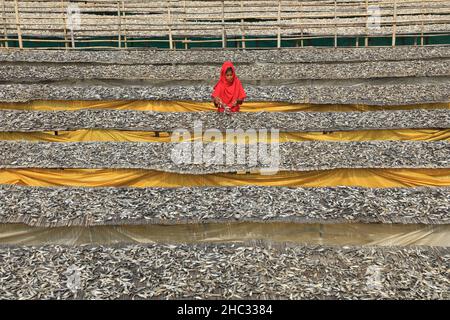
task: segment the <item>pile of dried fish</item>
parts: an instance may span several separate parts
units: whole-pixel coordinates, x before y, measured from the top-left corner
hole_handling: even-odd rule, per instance
[[[413,247],[407,248],[299,246],[263,244],[254,243],[245,245],[216,244],[200,245],[166,245],[88,246],[0,247],[0,296],[4,299],[80,299],[117,299],[121,298],[144,299],[190,298],[195,299],[216,298],[271,298],[296,299],[305,298],[326,299],[330,298],[365,299],[450,299],[449,290],[448,266],[450,262],[450,252],[448,248]]]
[[[321,170],[344,168],[450,168],[450,143],[446,141],[374,141],[352,142],[309,141],[301,142],[289,142],[276,144],[258,143],[247,144],[187,142],[183,143],[107,142],[76,142],[64,143],[13,141],[0,141],[0,168],[129,168],[148,169],[169,172],[200,174],[238,171],[274,167],[281,171],[298,171]]]
[[[434,77],[450,75],[450,60],[446,59],[438,60],[386,61],[341,63],[322,63],[272,64],[256,64],[237,66],[239,77],[244,84],[258,84],[262,85],[276,82],[277,84],[298,82],[302,80],[315,79],[319,80],[334,79],[349,79],[356,83],[358,79],[367,79],[407,77]],[[34,83],[42,81],[61,81],[82,79],[87,80],[122,80],[126,81],[133,80],[150,80],[162,82],[173,80],[194,81],[198,84],[213,84],[217,79],[220,72],[220,66],[208,65],[192,65],[188,64],[176,65],[94,65],[90,64],[76,65],[57,64],[45,65],[37,65],[33,63],[21,63],[13,66],[9,65],[0,65],[0,82],[11,82]],[[418,82],[415,78],[411,83]]]
[[[445,77],[436,77],[431,84],[428,78],[407,79],[406,83],[401,79],[387,84],[384,78],[380,84],[373,80],[352,80],[348,83],[342,83],[337,80],[321,84],[309,81],[292,85],[285,84],[260,86],[244,85],[248,97],[247,101],[283,101],[297,103],[338,104],[398,105],[424,103],[445,102],[450,101],[450,85]],[[166,82],[162,85],[147,84],[140,82],[130,84],[125,81],[97,81],[85,82],[78,80],[52,84],[0,84],[0,101],[7,102],[17,102],[35,100],[172,100],[211,101],[212,85],[199,85],[191,83]]]
[[[110,129],[156,131],[173,131],[177,129],[185,129],[192,133],[196,130],[218,129],[224,132],[228,129],[268,129],[277,129],[288,132],[357,130],[372,129],[403,129],[410,128],[415,129],[450,128],[450,109],[436,109],[430,110],[417,109],[413,110],[380,111],[360,112],[266,112],[236,113],[229,116],[215,112],[162,112],[111,110],[52,111],[0,110],[0,131],[42,131],[88,129]]]
[[[445,62],[450,56],[450,46],[444,46],[398,46],[396,47],[361,47],[356,50],[352,48],[317,48],[313,47],[267,50],[211,50],[205,49],[195,51],[195,54],[188,54],[184,51],[174,50],[170,51],[154,50],[148,49],[131,51],[123,50],[89,51],[73,50],[69,51],[49,50],[0,51],[0,62],[10,66],[20,65],[21,62],[30,63],[62,63],[69,65],[76,63],[106,65],[110,64],[119,65],[123,64],[128,65],[190,64],[220,66],[222,61],[230,60],[237,65],[272,64],[291,64],[300,63],[304,64],[309,62],[322,63],[329,62],[345,64],[349,62],[388,61],[426,61],[432,59],[439,59]],[[445,69],[440,71],[444,74],[449,70]]]
[[[108,224],[141,224],[156,223],[160,224],[247,221],[319,223],[355,222],[370,223],[397,223],[450,224],[450,188],[428,187],[404,188],[369,188],[349,187],[305,188],[269,187],[193,187],[171,188],[86,188],[64,187],[29,187],[13,185],[0,185],[0,223],[24,223],[35,226],[101,225]]]

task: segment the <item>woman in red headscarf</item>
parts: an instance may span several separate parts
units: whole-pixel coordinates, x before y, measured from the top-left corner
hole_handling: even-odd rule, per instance
[[[214,90],[212,94],[213,101],[219,112],[224,112],[225,108],[229,108],[231,112],[238,112],[243,101],[246,96],[246,94],[241,83],[239,79],[236,75],[234,66],[231,61],[227,61],[222,65],[220,79],[214,87]]]

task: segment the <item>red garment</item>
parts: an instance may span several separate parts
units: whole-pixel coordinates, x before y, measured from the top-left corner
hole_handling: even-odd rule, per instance
[[[212,94],[213,98],[219,97],[223,103],[229,106],[232,112],[236,112],[239,111],[240,105],[232,106],[232,104],[238,100],[242,100],[247,96],[240,81],[235,72],[235,68],[231,61],[227,61],[222,65],[220,79],[214,87],[214,90]],[[233,74],[233,79],[230,84],[226,79],[226,70],[231,67]],[[221,107],[217,109],[220,112],[224,112],[224,108]]]

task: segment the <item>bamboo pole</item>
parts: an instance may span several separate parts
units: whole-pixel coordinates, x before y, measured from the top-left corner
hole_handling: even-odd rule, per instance
[[[121,27],[122,22],[121,15],[120,3],[118,0],[117,4],[117,8],[118,26],[118,46],[120,50],[122,47]]]
[[[300,20],[302,23],[303,9],[303,2],[300,2]],[[304,47],[303,32],[303,27],[301,27],[301,47]],[[302,0],[298,0],[300,1]]]
[[[171,4],[170,0],[166,2],[167,6],[167,15],[168,30],[169,42],[169,46],[170,50],[172,50],[174,49],[173,42],[172,27],[171,10]]]
[[[241,26],[242,40],[241,45],[244,50],[246,45],[245,38],[245,32],[244,19],[241,19]],[[243,0],[241,0],[240,3],[241,7],[241,11],[245,10],[242,8],[244,8],[243,4]]]
[[[189,43],[214,43],[221,42],[221,40],[190,40]],[[276,41],[276,36],[270,38],[257,38],[245,41]],[[81,43],[89,43],[102,42],[105,41],[101,39],[97,40],[83,40],[81,39],[76,42]],[[144,40],[128,40],[132,43],[139,42],[160,42],[160,40],[148,39]],[[30,39],[29,42],[35,42],[39,43],[44,42],[58,42],[61,40],[46,40]],[[319,36],[308,36],[303,39],[318,39],[323,38]],[[93,46],[89,47],[75,48],[77,49],[98,49],[98,46]],[[117,47],[107,46],[102,46],[101,49],[113,49],[117,50]],[[300,37],[290,37],[285,40],[298,40]],[[241,39],[231,39],[228,41],[232,42],[241,41]],[[22,50],[33,50],[35,49],[25,48]],[[45,47],[47,49],[56,49],[51,47]],[[441,36],[442,34],[441,32],[435,36]],[[426,45],[429,46],[440,46],[438,45]],[[386,47],[384,46],[375,46],[378,47]],[[446,33],[446,35],[450,35],[450,33]],[[260,48],[267,48],[265,47],[257,47]],[[44,47],[39,47],[43,49]]]
[[[298,0],[300,3],[300,23],[304,22],[303,21],[303,1],[299,0]],[[304,44],[303,41],[303,27],[301,27],[300,30],[300,45],[303,49]]]
[[[335,21],[334,30],[334,47],[337,48],[337,0],[334,0],[334,23]]]
[[[366,30],[365,43],[365,47],[368,47],[368,36],[369,32],[368,25],[368,21],[366,21]],[[368,12],[369,14],[368,5],[368,0],[366,0],[365,5],[366,3],[366,14],[368,20]]]
[[[74,29],[75,27],[74,23],[73,9],[70,5],[70,3],[69,2],[66,13],[67,18],[65,19],[69,19],[70,18],[70,28],[69,26],[70,32],[70,38],[71,48],[73,49],[76,47],[75,42]],[[70,7],[70,12],[69,10]],[[69,16],[70,13],[70,17]]]
[[[4,27],[5,46],[7,49],[9,46],[8,39],[8,35],[6,19],[6,13],[5,0],[2,0],[2,6],[3,8],[2,15]]]
[[[64,35],[65,45],[65,49],[68,50],[69,48],[69,46],[67,34],[67,23],[65,11],[64,0],[61,0],[60,5],[61,3],[61,9],[63,24]]]
[[[185,28],[187,20],[186,19],[187,12],[186,7],[186,0],[183,0],[184,12],[183,21],[184,25],[184,29]],[[187,39],[188,41],[187,37],[184,38],[185,42],[184,44],[185,46],[185,50],[188,50],[188,46]]]
[[[19,13],[18,0],[15,0],[14,2],[15,8],[15,12],[17,31],[18,35],[19,47],[21,49],[23,49],[23,43],[21,30],[20,25],[20,17]]]
[[[397,11],[397,0],[394,0],[394,10],[393,17],[394,23],[392,27],[392,47],[395,47],[396,43],[396,35]]]
[[[281,0],[278,0],[278,20],[277,18],[278,24],[277,41],[277,48],[281,48]]]
[[[225,14],[224,5],[225,7],[225,2],[226,1],[222,0],[222,47],[225,48],[227,47],[226,41],[225,24],[225,17],[224,19]]]
[[[122,5],[122,13],[124,28],[123,27],[124,40],[124,44],[125,48],[128,48],[127,29],[126,17],[125,2],[124,0],[121,1]]]
[[[70,29],[71,42],[72,48],[73,48],[77,47],[75,45],[74,28],[73,27],[71,28]]]
[[[422,1],[421,4],[421,17],[422,19],[421,28],[420,45],[423,46],[424,44],[424,1]]]

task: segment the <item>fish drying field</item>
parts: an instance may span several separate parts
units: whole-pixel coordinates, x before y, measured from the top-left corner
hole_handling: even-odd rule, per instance
[[[403,47],[387,48],[306,48],[271,50],[202,50],[191,53],[165,50],[125,51],[88,51],[0,50],[0,299],[450,299],[450,47]],[[223,61],[232,60],[248,96],[239,114],[218,114],[209,101]],[[68,279],[75,271],[80,279],[76,286],[68,286]],[[223,160],[232,153],[231,161]]]

